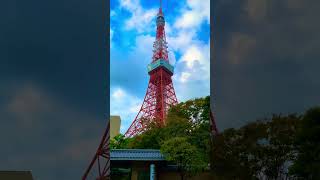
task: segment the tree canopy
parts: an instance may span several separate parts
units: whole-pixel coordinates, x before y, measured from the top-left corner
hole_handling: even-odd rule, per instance
[[[299,129],[298,129],[295,141],[295,147],[298,155],[290,169],[290,174],[296,177],[306,179],[320,179],[320,107],[318,108],[313,108],[307,111],[303,117],[302,121],[300,123]]]
[[[249,123],[242,127],[236,129],[232,128],[226,129],[213,137],[213,142],[210,141],[210,125],[209,121],[210,103],[210,98],[208,96],[203,98],[193,99],[179,104],[170,108],[167,117],[165,126],[159,127],[159,125],[152,121],[145,132],[133,138],[126,138],[122,135],[116,136],[111,142],[111,148],[121,148],[160,149],[169,162],[175,163],[178,167],[182,179],[195,174],[210,167],[215,179],[286,179],[290,178],[313,179],[320,179],[320,107],[313,108],[300,115],[295,114],[283,115],[274,115],[271,117]]]
[[[303,179],[320,179],[320,107],[310,109],[301,115],[292,114],[288,115],[275,115],[264,120],[252,122],[238,129],[226,129],[214,138],[213,149],[213,164],[212,172],[221,179],[290,179],[294,178]]]
[[[181,177],[184,178],[189,175],[193,175],[208,167],[209,162],[210,142],[209,111],[210,113],[210,98],[208,95],[207,97],[195,99],[180,103],[178,105],[171,107],[167,115],[165,126],[159,128],[159,125],[154,122],[150,123],[147,131],[133,138],[126,138],[122,135],[116,136],[111,142],[111,148],[126,148],[149,149],[159,149],[165,154],[168,161],[173,162],[178,165],[178,167],[181,173]]]

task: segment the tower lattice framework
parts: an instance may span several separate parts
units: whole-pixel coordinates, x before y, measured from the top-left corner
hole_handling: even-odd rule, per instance
[[[100,143],[93,158],[82,177],[82,180],[110,180],[110,172],[111,174],[110,165],[110,120],[108,120],[107,126]]]
[[[145,131],[147,127],[150,122],[155,121],[160,125],[164,125],[165,123],[166,115],[170,106],[175,105],[178,103],[173,85],[172,78],[171,78],[174,72],[173,66],[169,63],[168,52],[168,45],[166,41],[165,30],[165,21],[163,11],[162,13],[161,0],[160,2],[160,6],[156,21],[157,26],[156,37],[155,41],[153,45],[153,51],[152,62],[148,66],[148,73],[150,78],[146,94],[142,105],[138,113],[133,122],[125,134],[126,137],[131,137],[141,133],[141,132]]]

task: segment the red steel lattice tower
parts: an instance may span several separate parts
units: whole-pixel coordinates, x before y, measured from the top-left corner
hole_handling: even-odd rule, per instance
[[[107,124],[107,127],[104,133],[99,146],[91,162],[87,168],[82,178],[82,180],[110,180],[110,172],[111,174],[110,167],[110,146],[109,148],[110,142],[110,119]]]
[[[131,137],[141,133],[146,129],[148,124],[152,121],[156,121],[160,125],[164,125],[165,123],[166,114],[171,105],[175,105],[178,103],[171,78],[174,72],[174,68],[169,62],[166,38],[165,33],[165,22],[164,15],[162,11],[161,0],[160,1],[160,6],[156,21],[157,28],[155,41],[153,45],[153,53],[152,62],[148,66],[148,73],[150,77],[148,86],[146,94],[142,105],[139,112],[135,118],[133,122],[125,134],[126,137]]]

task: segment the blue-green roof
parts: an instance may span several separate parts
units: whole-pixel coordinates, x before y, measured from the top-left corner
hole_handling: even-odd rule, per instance
[[[149,73],[155,69],[156,69],[161,66],[162,67],[163,67],[172,73],[174,72],[174,67],[167,62],[166,60],[160,59],[156,61],[151,63],[151,64],[148,65],[148,71]]]
[[[154,149],[113,149],[110,151],[111,161],[125,161],[123,160],[130,161],[165,161],[165,157],[161,154],[160,150]]]

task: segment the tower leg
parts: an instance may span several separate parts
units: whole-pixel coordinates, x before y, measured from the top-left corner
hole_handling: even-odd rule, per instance
[[[93,179],[98,180],[110,180],[110,151],[109,147],[110,137],[110,121],[108,121],[106,130],[105,131],[100,144],[90,164],[86,170],[82,178],[82,180],[89,180]]]

